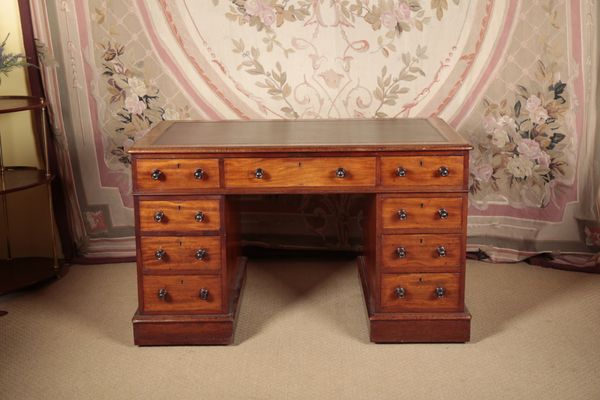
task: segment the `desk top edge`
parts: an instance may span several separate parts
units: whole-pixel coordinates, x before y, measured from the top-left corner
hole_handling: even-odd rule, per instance
[[[418,151],[428,150],[435,151],[464,151],[472,149],[471,145],[459,135],[444,121],[437,117],[424,118],[372,120],[359,119],[325,120],[301,120],[297,121],[275,120],[266,120],[244,121],[235,120],[215,121],[161,121],[147,134],[132,146],[128,152],[134,155],[176,153],[185,154],[250,153],[256,152],[261,153],[287,152],[292,153],[315,152],[357,152]],[[341,124],[348,128],[348,123],[356,122],[360,125],[378,124],[383,120],[387,125],[394,124],[400,129],[410,123],[428,124],[431,128],[432,133],[439,136],[441,140],[401,142],[387,143],[363,141],[359,143],[331,143],[324,141],[320,143],[266,143],[256,144],[252,142],[244,143],[178,144],[157,143],[163,134],[176,124],[204,124],[208,127],[225,126],[233,127],[258,125],[273,122],[275,126],[299,127],[304,123],[312,125],[319,122],[325,122],[329,125]]]

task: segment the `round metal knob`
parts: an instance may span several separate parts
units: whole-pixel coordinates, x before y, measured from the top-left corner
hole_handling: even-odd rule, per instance
[[[155,253],[155,259],[158,260],[163,260],[166,256],[166,251],[162,249],[157,249]]]
[[[151,178],[154,180],[159,180],[164,176],[163,172],[158,169],[156,169],[151,172]]]
[[[347,173],[345,169],[341,167],[336,169],[336,177],[339,178],[345,178],[347,175]]]
[[[205,301],[208,300],[209,292],[209,290],[205,288],[201,288],[199,294],[200,299]]]
[[[257,179],[263,179],[265,174],[263,169],[261,168],[256,168],[255,173],[256,180]]]
[[[407,256],[407,252],[405,248],[403,247],[398,247],[396,250],[396,251],[398,258],[405,258]]]
[[[197,213],[195,215],[195,221],[198,222],[203,222],[205,220],[205,216],[202,211],[197,211]]]
[[[396,169],[396,175],[399,177],[405,177],[407,173],[406,169],[403,167],[401,166]]]
[[[408,214],[406,210],[404,209],[400,209],[397,214],[399,219],[402,220],[406,220],[408,218]]]
[[[205,173],[203,169],[199,168],[194,171],[194,178],[197,180],[203,180],[205,177]]]
[[[405,298],[406,292],[406,290],[402,287],[397,287],[394,292],[395,292],[396,297],[401,299]]]
[[[447,219],[449,215],[449,214],[446,209],[442,208],[438,210],[438,214],[441,220],[442,219]]]
[[[438,246],[437,249],[436,249],[439,256],[440,257],[445,257],[447,254],[446,250],[444,246]]]
[[[438,172],[441,177],[445,177],[449,176],[449,169],[445,166],[441,166],[438,170]]]
[[[441,298],[444,297],[445,293],[445,288],[441,287],[436,287],[435,291],[435,295],[437,298]]]
[[[167,288],[160,288],[158,292],[158,296],[162,301],[166,301],[168,293],[166,289]]]
[[[195,255],[196,259],[201,260],[202,260],[206,257],[207,253],[206,249],[197,249],[195,253]]]
[[[163,222],[165,215],[163,211],[158,211],[154,213],[154,221],[158,223],[159,223]]]

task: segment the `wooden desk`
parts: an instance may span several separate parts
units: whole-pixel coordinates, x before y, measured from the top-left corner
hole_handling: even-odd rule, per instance
[[[375,342],[466,342],[470,335],[470,315],[464,305],[465,244],[469,145],[440,119],[431,119],[222,122],[162,122],[130,149],[133,159],[133,189],[135,201],[139,308],[133,319],[135,343],[140,345],[203,344],[228,344],[232,342],[238,305],[245,274],[245,258],[240,256],[239,211],[235,195],[245,194],[340,193],[367,193],[369,198],[364,214],[364,254],[357,259],[370,325],[370,339]]]

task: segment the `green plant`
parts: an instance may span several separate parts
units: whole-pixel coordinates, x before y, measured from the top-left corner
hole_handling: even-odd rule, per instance
[[[1,73],[8,77],[8,73],[15,69],[15,68],[29,65],[26,60],[26,57],[22,54],[9,53],[5,51],[6,44],[10,34],[8,34],[5,38],[0,44],[0,85],[2,81],[1,78]]]

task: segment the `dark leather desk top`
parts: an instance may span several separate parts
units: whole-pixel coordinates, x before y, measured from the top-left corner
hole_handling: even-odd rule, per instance
[[[275,120],[265,121],[228,121],[212,122],[190,121],[164,121],[155,126],[145,137],[141,139],[130,149],[130,153],[211,153],[282,152],[339,151],[447,150],[463,150],[472,148],[463,138],[458,135],[442,120],[438,118],[422,119],[362,120],[314,120],[292,121]]]

